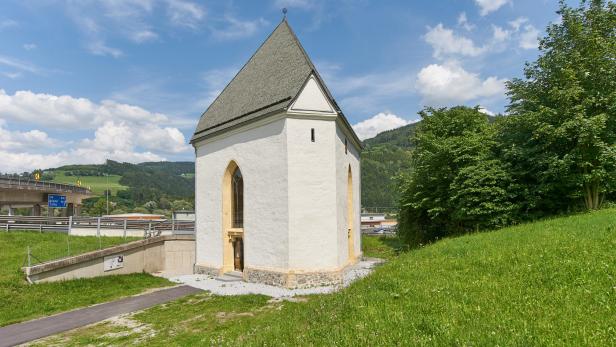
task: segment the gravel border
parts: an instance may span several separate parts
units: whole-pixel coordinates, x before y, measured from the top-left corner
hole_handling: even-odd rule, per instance
[[[323,294],[331,293],[349,285],[356,280],[364,277],[371,273],[376,265],[383,263],[383,260],[375,258],[368,258],[362,260],[345,271],[343,278],[343,285],[335,286],[328,286],[298,289],[290,289],[263,284],[257,283],[250,283],[241,281],[233,282],[224,282],[204,274],[198,274],[177,276],[169,278],[169,280],[176,283],[181,283],[196,288],[208,291],[217,295],[232,295],[261,294],[276,298],[287,297],[291,297],[300,295]]]

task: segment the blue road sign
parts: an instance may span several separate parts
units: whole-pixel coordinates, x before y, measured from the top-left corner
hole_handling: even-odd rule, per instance
[[[66,196],[62,195],[50,194],[48,196],[48,207],[53,208],[65,208],[67,207],[66,202]]]

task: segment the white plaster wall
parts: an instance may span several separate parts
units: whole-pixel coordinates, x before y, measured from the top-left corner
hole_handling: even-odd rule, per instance
[[[286,270],[288,262],[288,218],[287,201],[288,193],[285,119],[279,119],[266,124],[252,124],[250,128],[239,132],[231,132],[197,144],[196,163],[196,196],[196,237],[197,241],[196,258],[197,265],[219,268],[223,266],[222,211],[222,184],[225,171],[229,163],[234,160],[242,172],[244,183],[244,267],[278,270]]]
[[[314,112],[312,111],[334,114],[332,106],[328,100],[319,84],[314,76],[311,76],[294,103],[291,107],[291,111],[306,112]]]
[[[287,118],[287,136],[289,188],[289,270],[306,271],[333,269],[338,268],[338,247],[336,239],[336,180],[335,155],[336,127],[335,118],[324,120]],[[315,142],[311,142],[311,129],[315,129]]]
[[[357,148],[353,144],[350,136],[344,132],[341,126],[337,123],[336,128],[336,143],[335,147],[336,157],[336,174],[337,210],[338,246],[340,250],[338,253],[338,262],[339,266],[344,266],[348,260],[348,238],[347,234],[348,226],[347,187],[348,177],[348,168],[350,164],[352,174],[353,186],[353,196],[354,204],[353,208],[354,216],[353,226],[354,236],[355,256],[360,255],[361,249],[360,217],[361,215],[361,178],[359,152]],[[348,147],[348,151],[345,155],[345,138],[347,139]]]

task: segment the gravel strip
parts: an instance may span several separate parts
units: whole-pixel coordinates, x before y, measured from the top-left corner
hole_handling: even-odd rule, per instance
[[[371,273],[376,265],[382,263],[383,260],[371,258],[362,260],[348,269],[344,274],[342,286],[328,286],[299,289],[290,289],[256,283],[250,283],[241,281],[233,282],[225,282],[217,280],[211,276],[199,274],[178,276],[169,278],[170,281],[183,284],[208,291],[217,295],[230,295],[261,294],[276,298],[285,297],[291,297],[299,295],[322,294],[331,293],[347,286],[354,281],[364,277]]]

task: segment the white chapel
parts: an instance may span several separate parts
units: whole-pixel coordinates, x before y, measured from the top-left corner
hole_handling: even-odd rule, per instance
[[[360,153],[362,145],[285,18],[276,28],[202,115],[191,141],[196,153],[195,200],[196,222],[196,257],[195,272],[217,276],[230,272],[241,275],[245,281],[264,283],[291,288],[297,288],[340,283],[346,267],[357,262],[361,255],[360,222]]]

